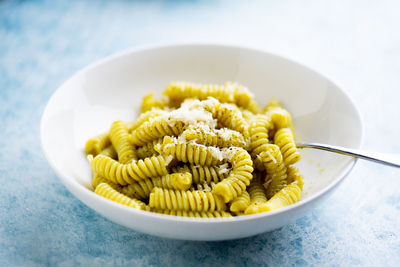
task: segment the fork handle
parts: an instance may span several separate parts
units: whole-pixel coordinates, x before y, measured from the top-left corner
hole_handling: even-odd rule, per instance
[[[395,167],[400,167],[400,155],[365,151],[357,149],[346,148],[338,146],[328,145],[329,144],[311,143],[301,142],[295,144],[299,148],[311,148],[328,151],[337,153],[367,160]]]

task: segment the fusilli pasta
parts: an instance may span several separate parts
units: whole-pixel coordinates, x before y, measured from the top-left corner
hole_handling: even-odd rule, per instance
[[[150,195],[149,202],[150,208],[163,209],[173,210],[196,211],[202,212],[215,211],[222,211],[226,210],[226,206],[222,199],[218,196],[210,192],[198,191],[187,191],[173,190],[163,189],[155,187]]]
[[[222,85],[198,84],[183,82],[171,82],[163,92],[164,98],[159,101],[152,92],[144,97],[140,109],[141,113],[136,120],[126,122],[122,121],[113,122],[109,131],[87,140],[84,150],[90,162],[93,173],[92,185],[95,193],[116,202],[137,209],[169,215],[199,218],[221,218],[246,215],[279,209],[299,201],[304,182],[299,170],[293,165],[301,159],[295,144],[295,137],[291,114],[274,98],[262,110],[247,88],[239,84],[228,82]]]

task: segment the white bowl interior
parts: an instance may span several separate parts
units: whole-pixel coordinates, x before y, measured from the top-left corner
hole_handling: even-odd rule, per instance
[[[207,45],[178,45],[126,52],[111,57],[92,65],[78,73],[60,87],[52,97],[43,113],[41,129],[42,146],[48,160],[69,190],[86,204],[112,220],[140,231],[166,237],[197,240],[218,240],[244,237],[270,230],[283,225],[303,214],[319,198],[338,184],[352,167],[355,161],[347,157],[330,153],[308,149],[301,151],[302,159],[297,165],[305,178],[304,195],[299,203],[282,211],[224,220],[198,220],[160,215],[133,210],[111,202],[96,195],[91,191],[91,170],[83,151],[86,139],[106,131],[114,120],[130,121],[136,118],[142,97],[150,91],[161,92],[170,80],[183,80],[202,83],[223,83],[227,81],[235,81],[249,87],[260,104],[264,104],[272,97],[277,97],[292,114],[298,140],[332,144],[355,148],[360,147],[362,132],[361,120],[355,106],[342,90],[321,75],[301,65],[274,55],[254,50],[234,47]]]

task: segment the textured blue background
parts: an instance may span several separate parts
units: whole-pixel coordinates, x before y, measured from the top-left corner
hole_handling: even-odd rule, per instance
[[[399,133],[400,64],[399,3],[394,1],[225,1],[127,1],[0,1],[0,182],[0,266],[61,266],[84,265],[114,266],[131,264],[144,265],[202,264],[211,265],[329,265],[338,266],[361,265],[365,266],[380,265],[398,266],[400,259],[400,170],[361,161],[333,195],[309,214],[292,224],[275,231],[247,239],[225,242],[191,242],[167,240],[142,234],[110,222],[94,212],[75,199],[59,181],[42,154],[39,141],[39,121],[45,104],[57,87],[72,74],[93,61],[121,50],[150,43],[184,41],[212,41],[247,45],[284,55],[310,66],[338,82],[357,103],[365,123],[364,148],[400,154]]]

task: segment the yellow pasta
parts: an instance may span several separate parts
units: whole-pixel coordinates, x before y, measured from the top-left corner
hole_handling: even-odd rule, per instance
[[[249,111],[254,114],[257,114],[262,113],[262,109],[256,101],[252,100],[250,100],[245,110],[248,111]]]
[[[220,160],[220,151],[215,147],[209,147],[192,143],[181,142],[176,138],[167,136],[163,138],[163,143],[160,148],[160,153],[164,155],[168,155],[172,156],[178,160],[182,162],[186,162],[199,165],[203,165],[210,166],[218,164]]]
[[[115,121],[111,126],[109,133],[110,139],[118,155],[119,162],[124,164],[132,162],[137,160],[136,151],[135,147],[130,143],[129,138],[128,130],[124,121]]]
[[[238,148],[231,152],[232,170],[228,177],[220,182],[214,187],[213,192],[223,198],[225,202],[229,202],[238,196],[244,191],[246,190],[246,186],[248,186],[253,176],[252,175],[253,170],[251,157],[246,150]]]
[[[183,131],[184,123],[179,121],[172,124],[165,118],[160,116],[161,117],[156,117],[152,120],[145,122],[140,126],[132,132],[131,141],[134,145],[142,146],[151,141],[156,140],[164,136],[176,136],[180,135]]]
[[[196,211],[202,212],[213,211],[222,211],[226,210],[226,206],[222,199],[218,196],[210,192],[196,191],[187,191],[171,190],[159,188],[155,187],[150,195],[149,202],[150,208],[163,209],[173,210]]]
[[[171,82],[163,92],[163,97],[159,101],[153,92],[144,96],[138,117],[129,122],[115,121],[111,124],[109,131],[94,137],[87,141],[84,149],[93,171],[92,185],[95,192],[104,197],[130,207],[167,215],[200,218],[221,218],[246,215],[275,210],[299,201],[305,179],[294,165],[301,159],[295,144],[295,136],[291,114],[274,98],[262,109],[245,86],[230,82],[220,85],[191,83],[187,82]]]
[[[100,152],[111,144],[111,143],[108,132],[106,133],[100,134],[96,136],[89,139],[86,143],[85,148],[85,152],[88,156],[90,154],[94,156],[95,156],[100,153]]]
[[[221,85],[207,85],[197,84],[185,82],[170,82],[165,90],[164,89],[163,95],[167,96],[173,102],[177,102],[179,103],[188,98],[196,98],[200,100],[204,100],[209,97],[213,97],[217,99],[222,102],[234,103],[234,88],[228,86],[231,84]]]
[[[233,200],[232,201],[230,207],[230,211],[235,212],[241,212],[245,210],[250,204],[250,196],[248,192],[247,191],[243,191],[242,194],[237,197]]]
[[[144,199],[148,198],[150,194],[154,187],[161,187],[166,189],[187,190],[191,187],[192,183],[192,175],[189,173],[172,173],[161,177],[151,178],[145,179],[128,185],[123,187],[120,191],[127,196],[132,197],[139,199]]]
[[[152,108],[157,108],[162,109],[166,107],[167,105],[167,103],[163,101],[157,100],[154,95],[154,92],[152,92],[144,96],[140,110],[143,113],[147,111],[154,109]]]
[[[122,185],[131,184],[138,181],[148,178],[154,177],[161,176],[168,174],[167,166],[169,161],[170,161],[168,157],[160,156],[148,158],[127,164],[123,164],[116,161],[108,157],[102,155],[98,155],[93,159],[91,160],[92,170],[96,173],[115,183]]]
[[[245,214],[252,214],[261,212],[260,209],[260,205],[267,202],[267,198],[265,192],[264,193],[264,188],[259,179],[254,179],[250,185],[248,191],[249,191],[250,199],[250,204],[245,211]]]
[[[265,109],[264,110],[274,125],[275,128],[277,129],[289,127],[292,127],[291,116],[289,112],[285,109],[282,106],[276,99],[272,99],[267,105]]]
[[[225,218],[232,217],[232,215],[228,212],[223,211],[203,212],[190,211],[174,210],[167,210],[154,209],[150,210],[153,212],[160,213],[166,215],[178,216],[185,217],[204,218]]]
[[[222,104],[215,100],[211,101],[207,100],[208,101],[204,101],[203,106],[204,109],[212,114],[213,118],[217,120],[219,127],[221,128],[225,127],[242,133],[245,138],[248,138],[249,134],[248,133],[248,126],[247,122],[244,118],[239,108],[234,105],[230,104]]]
[[[288,166],[297,163],[300,159],[300,154],[297,149],[292,131],[290,128],[280,128],[280,129],[276,131],[274,138],[274,143],[279,146],[280,149],[283,157],[285,165]]]
[[[109,146],[103,149],[99,154],[109,157],[113,159],[118,159],[118,155],[116,151],[112,145],[109,145]]]
[[[206,183],[200,184],[198,184],[194,185],[198,188],[194,188],[194,186],[191,187],[190,190],[193,191],[197,190],[207,192],[211,192],[215,186],[215,183],[213,182],[209,183],[211,184]]]
[[[139,158],[143,159],[147,157],[155,156],[159,154],[155,149],[154,147],[162,144],[162,138],[159,139],[155,140],[154,140],[150,142],[143,145],[144,146],[139,147],[136,149],[136,153]]]
[[[211,184],[211,182],[217,183],[221,181],[226,178],[229,174],[230,170],[227,168],[227,164],[216,166],[207,166],[195,165],[191,164],[189,165],[185,165],[181,167],[175,167],[171,170],[174,172],[190,172],[192,175],[194,184],[205,184],[203,183]]]
[[[166,114],[167,112],[163,110],[155,108],[153,108],[153,109],[141,114],[140,115],[136,120],[132,121],[127,123],[127,127],[130,133],[136,129],[140,126],[145,122],[150,120],[152,118]]]
[[[254,165],[258,170],[263,171],[264,167],[259,155],[263,152],[267,151],[269,142],[269,136],[268,131],[272,128],[272,124],[266,115],[258,114],[252,117],[249,129],[250,139],[250,145],[249,149],[254,160]]]
[[[300,200],[302,190],[297,181],[295,181],[288,185],[283,188],[270,199],[266,202],[261,204],[257,206],[257,212],[263,212],[275,210],[282,208],[297,202]]]
[[[146,210],[146,205],[145,203],[135,199],[132,199],[120,193],[114,189],[109,185],[106,183],[101,183],[95,188],[95,193],[106,198],[118,203],[137,209]]]
[[[303,189],[304,181],[303,182],[304,178],[303,175],[300,174],[298,169],[296,167],[292,166],[288,166],[287,171],[287,178],[288,184],[292,183],[296,181],[301,190]]]
[[[98,185],[102,183],[106,183],[111,186],[111,187],[119,192],[121,191],[121,186],[110,181],[96,173],[95,172],[92,182],[92,186],[94,190]]]
[[[215,146],[223,148],[232,147],[246,147],[247,144],[242,134],[236,131],[228,129],[211,129],[208,127],[191,127],[183,132],[182,136],[184,137],[186,141],[194,141],[198,144],[201,144],[207,146]]]

